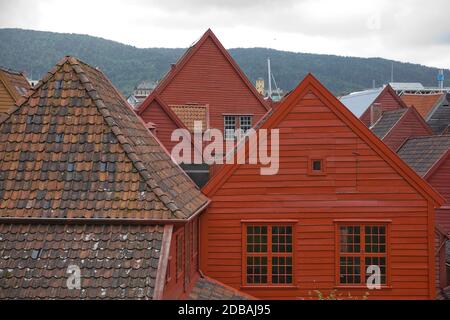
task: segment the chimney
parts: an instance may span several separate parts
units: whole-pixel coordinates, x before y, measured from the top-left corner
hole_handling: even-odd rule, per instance
[[[370,106],[370,127],[372,127],[380,118],[382,114],[382,107],[381,103],[375,103]]]

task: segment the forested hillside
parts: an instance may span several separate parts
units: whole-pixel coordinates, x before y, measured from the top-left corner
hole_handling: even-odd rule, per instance
[[[73,55],[92,65],[100,67],[124,94],[129,94],[134,86],[144,80],[156,81],[162,77],[172,63],[176,62],[185,49],[150,48],[142,49],[112,41],[85,35],[55,33],[16,29],[0,29],[0,65],[22,71],[26,71],[29,76],[38,79],[65,55]],[[253,83],[259,77],[267,78],[266,58],[271,57],[272,71],[279,87],[285,90],[290,90],[310,71],[331,90],[336,94],[341,94],[370,87],[375,79],[377,86],[389,81],[392,61],[379,58],[361,58],[314,54],[294,53],[262,48],[239,48],[228,50]],[[425,85],[435,86],[437,69],[409,63],[394,62],[395,81],[404,82],[421,82]],[[450,73],[446,70],[446,81],[450,80]],[[199,36],[192,34],[193,39]]]

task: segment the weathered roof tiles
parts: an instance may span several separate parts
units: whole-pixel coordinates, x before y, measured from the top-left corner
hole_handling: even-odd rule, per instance
[[[22,104],[11,111],[9,116],[0,123],[0,200],[0,215],[4,217],[91,218],[168,219],[186,219],[206,205],[207,199],[178,165],[174,164],[169,156],[105,76],[99,71],[71,57],[67,57],[56,65],[28,96]]]

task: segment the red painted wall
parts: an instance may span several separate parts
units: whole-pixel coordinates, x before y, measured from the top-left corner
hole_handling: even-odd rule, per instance
[[[386,89],[384,89],[374,102],[374,103],[378,103],[381,104],[382,111],[394,110],[403,107],[398,100],[394,97],[392,92]],[[368,127],[370,127],[371,123],[370,122],[370,107],[361,115],[360,120]]]
[[[409,138],[423,136],[428,136],[432,134],[431,130],[425,122],[421,119],[419,114],[414,112],[413,109],[409,109],[406,113],[388,134],[383,138],[383,142],[391,148],[394,152]]]
[[[223,114],[232,114],[253,115],[253,126],[268,111],[251,91],[211,38],[209,36],[204,43],[166,87],[159,93],[159,97],[168,105],[176,105],[192,103],[197,103],[209,106],[210,128],[215,128],[223,130],[224,126]],[[141,115],[144,121],[152,121],[157,125],[158,137],[170,152],[174,144],[170,140],[169,130],[174,127],[168,125],[171,121],[167,115],[152,111],[153,107],[145,109]]]
[[[314,290],[319,290],[325,294],[330,293],[336,286],[336,244],[335,219],[390,219],[390,262],[391,288],[370,292],[369,299],[427,299],[434,295],[435,274],[430,265],[434,265],[434,251],[428,243],[434,241],[434,225],[430,225],[430,215],[434,215],[429,202],[345,123],[331,110],[327,103],[319,99],[317,92],[313,91],[297,101],[291,111],[280,123],[280,172],[273,176],[260,176],[259,166],[241,165],[215,193],[209,195],[212,203],[201,218],[202,227],[201,238],[201,270],[209,276],[235,288],[260,298],[287,299],[309,298],[314,297]],[[289,288],[274,288],[270,287],[250,288],[243,287],[243,247],[242,220],[278,220],[281,219],[297,220],[295,230],[294,273],[294,286]],[[308,160],[312,156],[327,159],[327,175],[308,176]],[[344,294],[351,293],[353,297],[362,297],[368,288],[357,289],[345,288],[337,291]]]
[[[164,289],[164,299],[184,299],[189,292],[199,276],[199,268],[198,259],[199,255],[198,246],[199,241],[194,239],[194,237],[198,237],[198,228],[196,233],[193,223],[198,223],[198,217],[184,225],[175,229],[172,236],[169,257],[168,265],[165,288]],[[183,252],[182,257],[182,272],[177,274],[177,253],[177,237],[181,235],[182,237],[182,248]],[[197,250],[193,249],[196,242],[197,241]]]
[[[178,128],[178,127],[167,114],[162,108],[157,101],[153,101],[149,107],[145,111],[141,116],[145,122],[151,122],[155,123],[156,127],[154,132],[156,132],[156,136],[161,142],[164,146],[170,153],[173,147],[178,142],[171,142],[171,135],[174,130]]]

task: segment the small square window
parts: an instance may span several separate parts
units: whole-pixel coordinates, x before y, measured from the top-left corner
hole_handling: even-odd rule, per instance
[[[313,160],[312,163],[312,167],[313,171],[322,171],[322,160]]]

